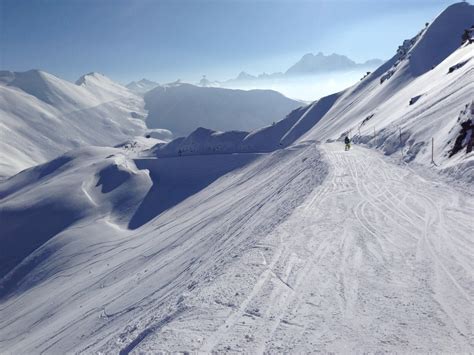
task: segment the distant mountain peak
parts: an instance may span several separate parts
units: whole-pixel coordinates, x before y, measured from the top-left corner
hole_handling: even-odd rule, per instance
[[[126,86],[129,90],[138,94],[143,94],[159,86],[160,86],[160,84],[154,81],[144,78],[140,79],[142,80],[137,81],[133,81],[126,85]]]
[[[89,72],[89,73],[82,75],[75,83],[80,86],[91,80],[96,80],[94,81],[100,80],[104,80],[111,81],[109,78],[102,74],[97,72]]]
[[[236,79],[239,80],[244,80],[255,79],[256,77],[244,71],[240,72]]]
[[[152,81],[145,78],[143,78],[139,81],[137,82],[141,84],[145,84],[160,85],[156,82]]]
[[[359,64],[344,55],[334,53],[327,55],[320,51],[315,55],[311,53],[305,54],[299,61],[289,68],[286,72],[287,75],[296,75],[309,74],[333,71],[349,70],[355,68],[366,65],[379,65],[383,62],[377,59],[373,59],[363,64]]]
[[[297,63],[292,66],[284,73],[278,72],[269,74],[265,73],[254,76],[242,70],[236,78],[225,81],[227,82],[250,81],[262,79],[280,79],[286,76],[306,75],[310,75],[319,73],[339,71],[345,71],[355,69],[371,70],[383,64],[385,62],[380,59],[370,59],[362,63],[357,63],[345,55],[334,53],[326,55],[321,50],[317,54],[309,53],[304,54]]]

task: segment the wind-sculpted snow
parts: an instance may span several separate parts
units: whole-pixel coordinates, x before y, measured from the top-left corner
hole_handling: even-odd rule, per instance
[[[128,228],[135,229],[143,225],[151,220],[164,211],[178,204],[190,196],[200,191],[220,177],[249,163],[258,158],[260,154],[252,153],[246,154],[230,154],[184,156],[178,159],[174,158],[143,158],[135,160],[135,164],[141,169],[145,169],[149,170],[153,185],[150,189],[131,219]]]
[[[0,228],[2,232],[0,236],[1,249],[0,254],[0,277],[4,277],[12,270],[14,271],[0,282],[0,296],[14,290],[31,287],[26,284],[18,284],[25,275],[44,261],[42,255],[55,254],[59,240],[50,241],[69,227],[94,219],[105,218],[110,222],[119,225],[127,223],[136,207],[151,186],[151,182],[147,173],[136,168],[132,161],[127,160],[118,149],[106,148],[90,148],[68,153],[48,163],[24,171],[0,184]],[[43,245],[43,250],[32,253]]]
[[[35,179],[26,187],[19,189],[15,180],[25,174],[38,175],[33,169],[7,181],[4,190],[15,191],[2,201],[2,208],[23,204],[22,212],[36,194],[60,196],[64,205],[76,206],[87,214],[34,251],[12,272],[2,279],[3,298],[0,304],[0,348],[4,351],[21,352],[120,351],[128,352],[188,309],[184,300],[193,289],[210,285],[224,265],[234,262],[243,250],[249,250],[288,217],[313,189],[321,183],[327,172],[327,168],[314,144],[309,143],[266,154],[221,155],[218,161],[209,156],[197,156],[166,158],[136,158],[136,165],[151,170],[136,170],[135,164],[121,156],[116,149],[100,149],[72,160],[45,177],[46,181]],[[138,212],[136,205],[116,211],[114,207],[125,206],[121,196],[144,201],[144,192],[152,192],[151,179],[157,188],[148,207],[158,209],[165,199],[176,196],[165,191],[195,189],[187,197],[153,217],[139,222],[133,231],[123,222],[132,220],[131,212]],[[127,182],[117,187],[126,168],[131,172]],[[23,238],[36,238],[32,228]],[[26,212],[21,219],[28,226],[29,220]],[[164,195],[160,195],[160,185],[164,190]]]

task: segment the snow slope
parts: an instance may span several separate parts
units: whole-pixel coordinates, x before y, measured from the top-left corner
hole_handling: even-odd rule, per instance
[[[336,139],[348,133],[358,142],[381,149],[387,154],[403,155],[403,159],[426,165],[431,164],[431,142],[434,138],[434,159],[438,166],[458,178],[473,181],[468,172],[474,162],[472,153],[466,154],[465,150],[452,158],[448,158],[453,147],[456,137],[461,130],[460,112],[469,111],[473,104],[474,92],[474,49],[471,44],[460,47],[460,34],[470,23],[474,17],[474,6],[467,3],[458,3],[449,7],[433,21],[433,23],[416,36],[410,45],[360,83],[344,91],[340,97],[314,129],[303,138],[318,139]],[[458,67],[451,72],[450,67]]]
[[[171,130],[176,136],[187,135],[200,126],[220,131],[233,130],[252,130],[267,125],[283,117],[289,112],[297,107],[301,106],[300,102],[289,99],[274,91],[268,90],[252,90],[248,91],[227,89],[211,87],[202,87],[181,83],[156,88],[146,93],[144,97],[149,113],[147,119],[147,125],[151,128],[159,127]]]
[[[139,170],[121,154],[115,154],[120,149],[98,148],[84,148],[74,152],[67,153],[49,162],[26,170],[3,183],[0,188],[0,197],[2,201],[0,215],[2,234],[1,238],[2,246],[0,269],[0,277],[5,275],[33,251],[61,232],[80,220],[88,217],[99,218],[106,217],[107,221],[118,223],[126,217],[133,205],[142,200],[151,186],[147,173]]]
[[[144,134],[146,127],[142,119],[145,115],[143,100],[101,74],[91,73],[80,78],[76,85],[42,71],[33,70],[23,73],[0,71],[0,177],[9,176],[31,166],[47,161],[72,148],[87,145],[107,146],[116,144],[132,136]]]

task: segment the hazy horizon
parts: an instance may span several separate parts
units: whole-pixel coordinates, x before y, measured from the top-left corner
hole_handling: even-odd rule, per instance
[[[357,3],[345,0],[332,1],[242,0],[145,0],[137,1],[115,0],[32,0],[26,1],[0,0],[0,67],[5,70],[22,71],[34,68],[41,69],[71,81],[88,72],[100,72],[122,83],[144,78],[160,82],[170,82],[179,78],[186,81],[197,81],[205,74],[212,80],[221,80],[235,77],[241,71],[255,73],[284,71],[307,53],[343,54],[358,62],[374,58],[389,59],[404,39],[411,37],[453,1],[441,0],[417,0],[401,5],[395,0],[364,0]]]

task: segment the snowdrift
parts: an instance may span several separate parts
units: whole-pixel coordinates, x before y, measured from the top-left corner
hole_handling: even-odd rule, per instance
[[[125,156],[120,149],[106,148],[85,148],[69,152],[47,163],[26,170],[0,184],[0,228],[2,232],[0,238],[2,246],[0,254],[0,277],[4,276],[35,250],[71,226],[93,220],[104,219],[109,223],[119,226],[128,223],[129,216],[151,187],[151,181],[146,171],[137,169],[134,163]],[[44,257],[40,254],[26,260],[22,265],[20,274],[41,262]],[[50,243],[45,255],[51,254],[56,247]],[[3,289],[8,289],[7,285],[12,279],[8,279],[2,281]]]

